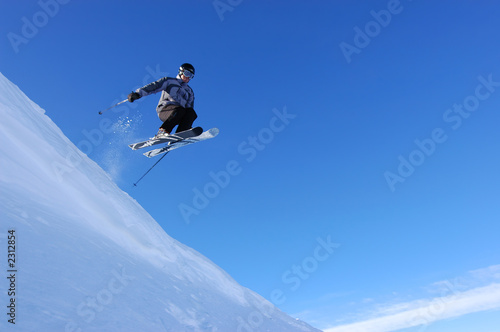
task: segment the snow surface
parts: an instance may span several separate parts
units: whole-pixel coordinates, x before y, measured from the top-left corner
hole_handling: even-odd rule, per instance
[[[259,295],[239,285],[224,271],[201,254],[171,238],[137,202],[117,187],[106,173],[75,146],[50,119],[41,108],[25,96],[23,92],[0,73],[0,253],[2,279],[0,279],[0,331],[263,331],[319,331],[285,314]],[[15,230],[16,240],[15,283],[11,285],[7,264],[8,230]],[[15,325],[9,322],[8,307],[12,297],[15,301]],[[7,295],[14,284],[15,297]]]

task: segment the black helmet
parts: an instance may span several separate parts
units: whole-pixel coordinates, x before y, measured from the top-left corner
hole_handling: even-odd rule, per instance
[[[194,77],[195,71],[194,67],[190,64],[189,63],[185,63],[181,65],[179,69],[179,75],[180,75],[184,74],[185,76],[190,78]],[[188,71],[188,73],[185,73],[185,71]]]

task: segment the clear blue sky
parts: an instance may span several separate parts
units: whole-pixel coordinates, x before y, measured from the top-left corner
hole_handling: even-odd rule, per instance
[[[500,47],[498,41],[500,5],[493,1],[227,1],[30,1],[2,2],[0,71],[40,105],[69,138],[112,175],[120,187],[138,201],[172,237],[206,255],[243,285],[266,297],[285,311],[323,329],[386,315],[440,296],[443,312],[430,312],[428,331],[469,331],[480,322],[487,324],[482,331],[492,331],[498,324],[498,302],[493,312],[470,308],[476,314],[450,313],[459,320],[442,320],[445,311],[453,309],[451,294],[471,295],[499,282],[499,197]],[[130,149],[125,145],[153,135],[161,123],[154,110],[160,95],[152,95],[99,116],[97,112],[123,99],[133,89],[166,75],[175,76],[182,62],[192,62],[197,74],[191,84],[196,96],[197,126],[220,128],[218,138],[171,152],[136,188],[131,185],[155,162]]]

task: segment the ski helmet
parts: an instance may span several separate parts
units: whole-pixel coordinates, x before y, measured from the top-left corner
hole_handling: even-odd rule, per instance
[[[181,65],[179,69],[179,76],[183,74],[187,77],[189,78],[193,78],[195,73],[195,70],[193,66],[189,63],[185,63]],[[187,74],[186,72],[187,70]]]

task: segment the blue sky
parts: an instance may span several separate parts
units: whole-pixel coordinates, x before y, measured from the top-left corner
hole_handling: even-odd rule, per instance
[[[70,139],[100,165],[157,220],[169,235],[207,256],[245,286],[274,302],[283,310],[322,329],[357,323],[372,324],[375,318],[386,317],[380,332],[398,327],[405,331],[420,331],[422,326],[411,326],[426,321],[426,331],[471,331],[481,323],[483,331],[493,331],[498,324],[499,292],[499,173],[500,69],[498,40],[500,5],[492,1],[227,1],[41,1],[4,2],[0,12],[1,32],[0,71],[40,105]],[[197,74],[191,84],[196,96],[197,126],[221,129],[218,138],[173,151],[135,187],[131,185],[155,162],[130,149],[125,145],[153,135],[161,124],[154,110],[160,95],[150,96],[99,115],[99,111],[121,100],[132,90],[164,76],[175,76],[182,62],[192,62]],[[424,320],[415,319],[415,307],[425,311]],[[406,316],[403,325],[398,325],[396,312]],[[467,303],[457,310],[458,297]]]

